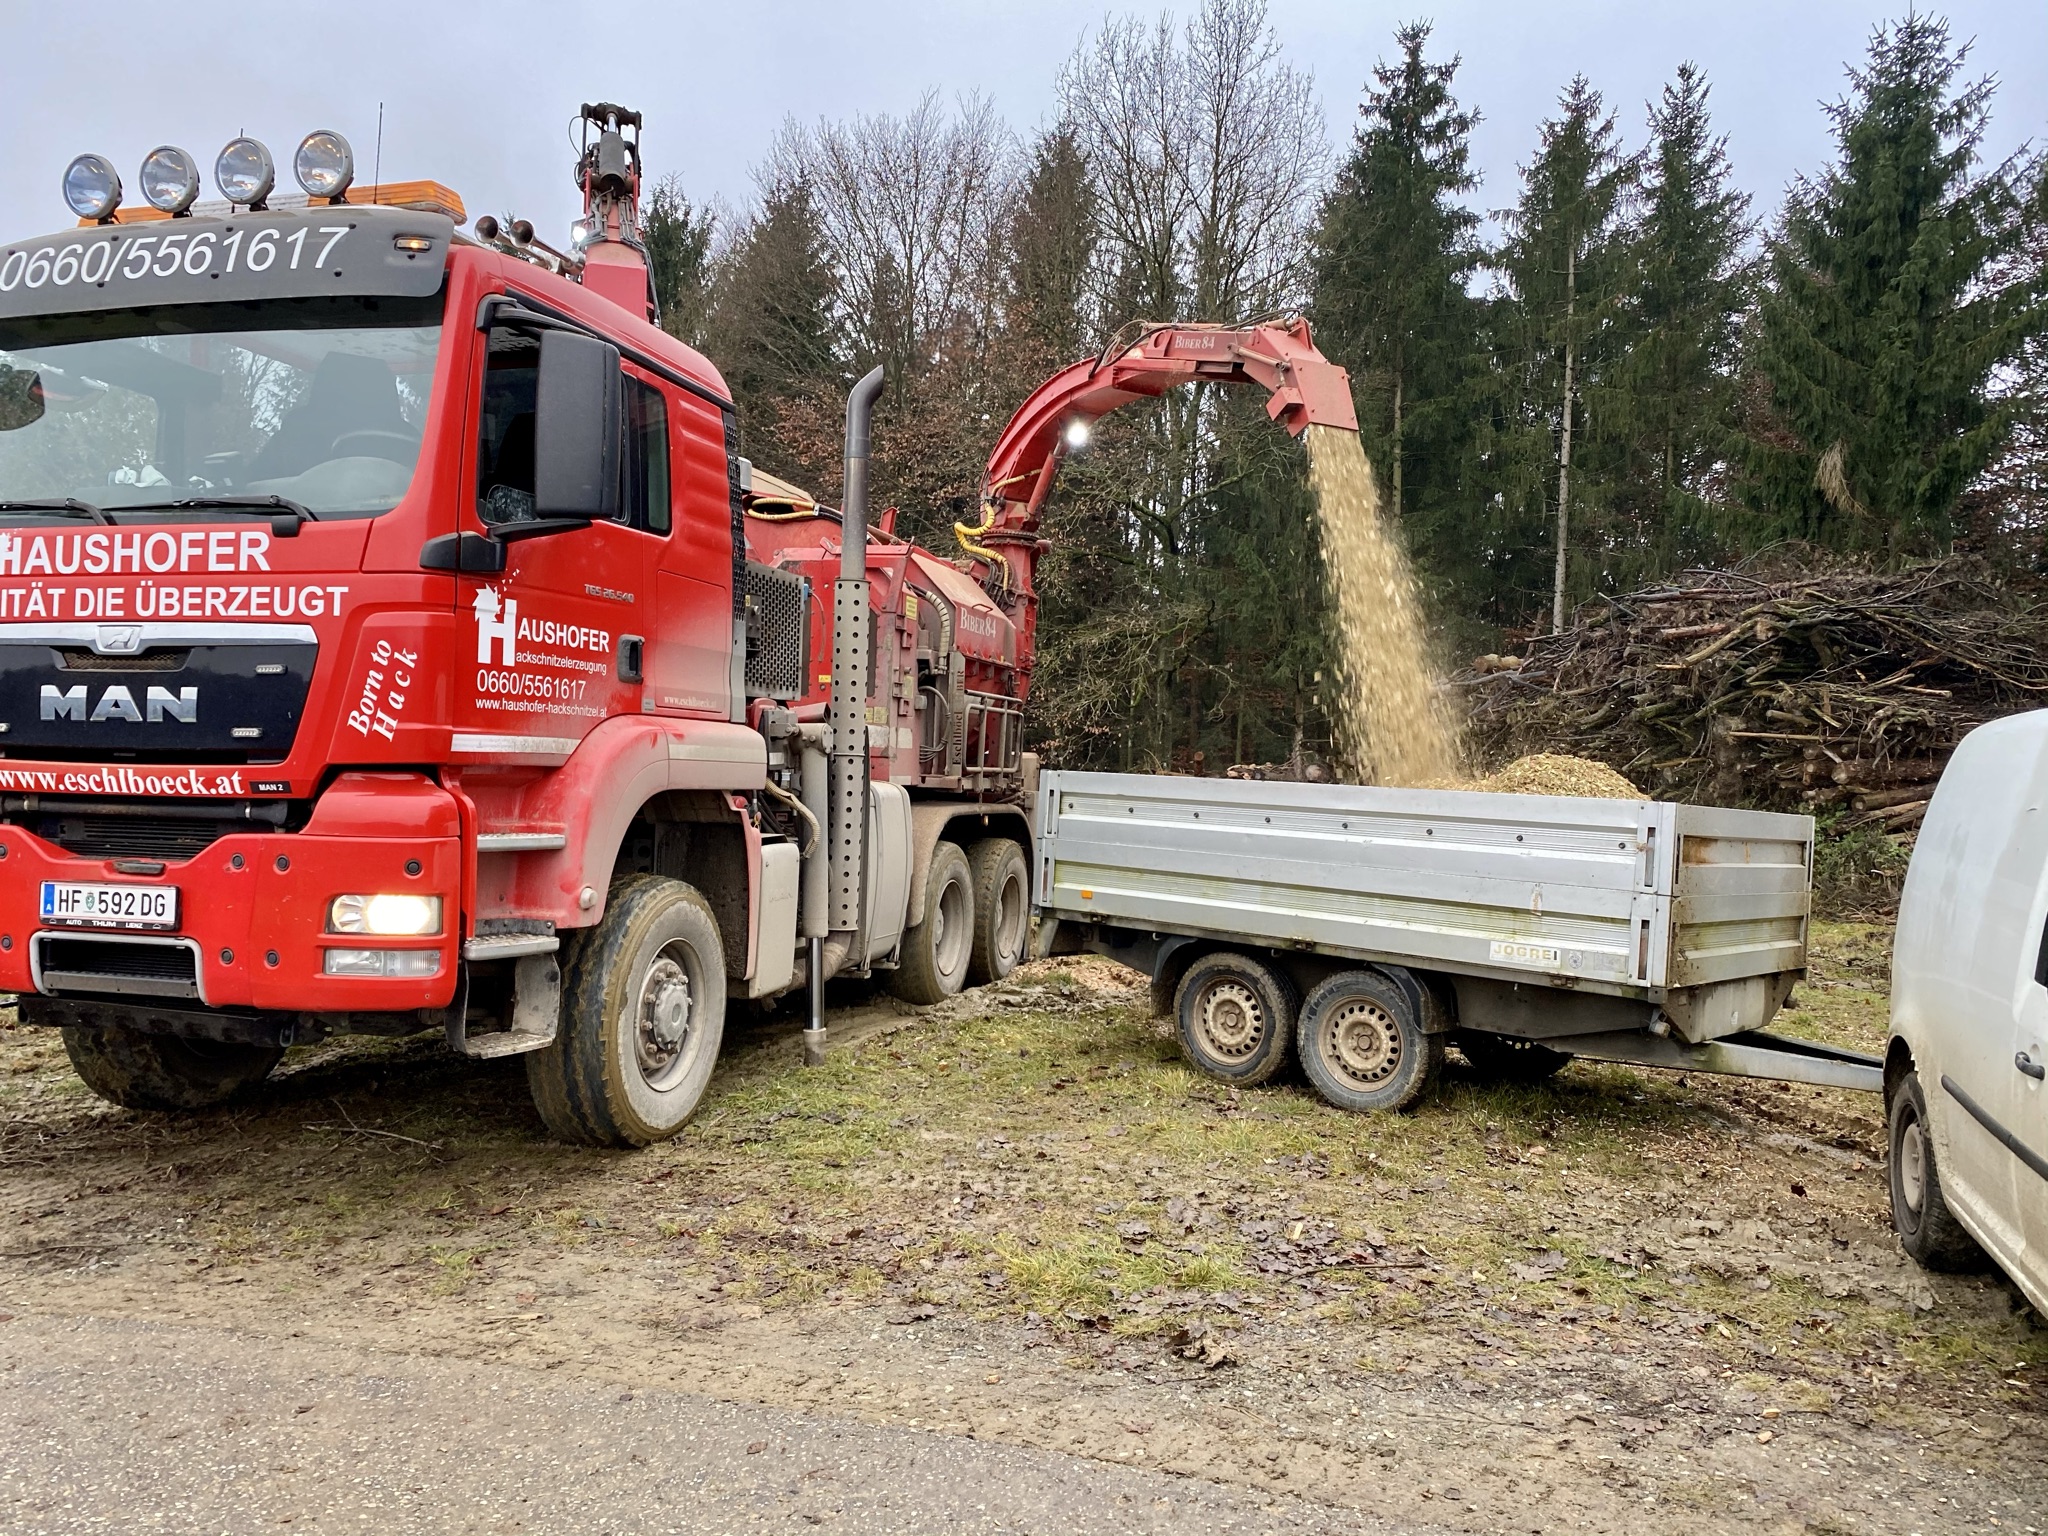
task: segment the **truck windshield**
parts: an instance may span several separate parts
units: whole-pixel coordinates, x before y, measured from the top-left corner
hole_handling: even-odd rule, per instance
[[[0,518],[37,515],[21,503],[81,501],[110,515],[190,498],[276,495],[322,518],[369,516],[390,510],[404,496],[417,464],[441,329],[441,298],[337,297],[34,318],[0,325]]]

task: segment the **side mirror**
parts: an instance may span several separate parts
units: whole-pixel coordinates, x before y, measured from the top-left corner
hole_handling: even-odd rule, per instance
[[[623,410],[623,389],[619,349],[595,337],[565,329],[542,332],[536,392],[534,455],[534,511],[540,519],[589,521],[614,519],[619,513]]]

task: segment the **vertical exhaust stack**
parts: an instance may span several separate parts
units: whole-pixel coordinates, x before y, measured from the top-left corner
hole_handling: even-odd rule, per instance
[[[870,429],[873,407],[883,385],[883,371],[878,365],[852,388],[846,409],[841,571],[833,590],[832,683],[827,715],[831,741],[828,843],[830,867],[829,940],[817,948],[810,968],[811,1020],[805,1034],[805,1061],[822,1062],[825,1042],[822,1006],[823,981],[858,953],[865,924],[868,746],[867,706],[871,608],[866,570]]]

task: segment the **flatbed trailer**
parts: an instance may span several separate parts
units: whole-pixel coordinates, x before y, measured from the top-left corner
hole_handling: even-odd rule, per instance
[[[1880,1091],[1878,1059],[1763,1032],[1806,973],[1814,827],[1811,817],[1650,801],[1048,771],[1037,792],[1035,886],[1042,953],[1098,951],[1145,971],[1195,1065],[1227,1082],[1263,1082],[1295,1052],[1318,1091],[1346,1108],[1400,1108],[1421,1095],[1451,1041],[1482,1071],[1537,1078],[1578,1057]]]

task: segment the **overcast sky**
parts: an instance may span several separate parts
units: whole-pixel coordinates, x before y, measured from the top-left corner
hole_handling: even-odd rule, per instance
[[[576,209],[566,126],[582,100],[613,99],[646,112],[649,167],[681,172],[692,196],[744,204],[753,189],[749,173],[781,119],[905,111],[926,89],[986,93],[1022,133],[1051,116],[1060,65],[1104,16],[1123,8],[1056,0],[1027,5],[968,0],[899,0],[865,7],[838,0],[750,0],[745,3],[568,5],[506,0],[472,8],[418,0],[358,0],[350,5],[157,0],[47,6],[0,0],[0,91],[15,126],[0,164],[0,239],[51,230],[69,221],[58,186],[64,164],[84,149],[110,155],[135,199],[135,166],[160,141],[185,145],[208,170],[220,144],[243,130],[268,142],[289,185],[288,154],[307,129],[330,126],[351,137],[366,180],[376,154],[378,103],[384,103],[382,174],[387,181],[431,176],[455,187],[472,212],[517,212],[560,239]],[[1682,6],[1595,0],[1509,3],[1273,0],[1271,19],[1293,63],[1312,73],[1333,144],[1349,140],[1363,81],[1404,18],[1434,16],[1436,52],[1463,54],[1458,94],[1485,115],[1475,143],[1483,209],[1510,204],[1538,122],[1573,72],[1583,71],[1619,111],[1631,143],[1641,142],[1644,105],[1683,59],[1705,67],[1739,181],[1771,212],[1791,175],[1823,165],[1830,148],[1821,104],[1844,91],[1844,62],[1860,57],[1872,25],[1904,8],[1871,0],[1703,0]],[[1972,69],[1999,77],[1990,151],[2048,139],[2048,2],[1977,0],[1945,7],[1958,36],[1977,40]]]

